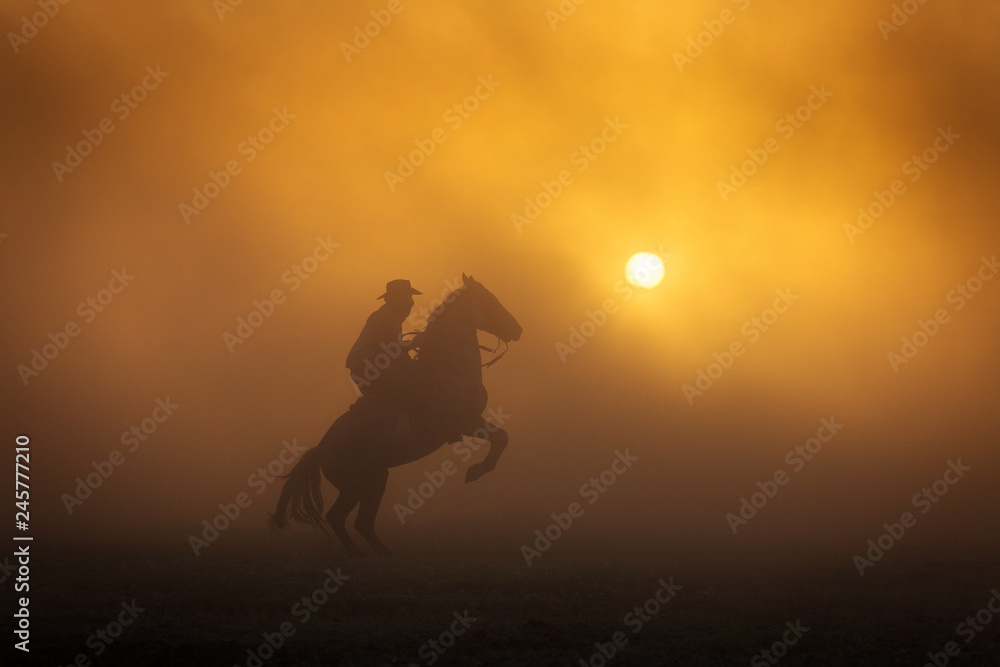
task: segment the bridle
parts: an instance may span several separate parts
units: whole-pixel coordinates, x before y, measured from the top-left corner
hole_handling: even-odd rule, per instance
[[[477,344],[479,350],[489,352],[495,356],[486,362],[481,363],[481,368],[488,368],[502,359],[508,350],[509,346],[508,342],[501,339],[498,335],[494,334],[497,339],[496,347],[492,348],[481,344]],[[418,337],[425,334],[428,325],[423,328],[403,333],[402,336],[406,336],[413,335]],[[446,333],[438,332],[438,334],[447,338],[458,338],[455,336],[450,336]],[[503,350],[498,353],[502,346]]]
[[[495,355],[491,360],[481,364],[481,368],[488,368],[499,361],[506,353],[509,348],[507,341],[503,340],[498,336],[496,336],[497,340],[497,346],[492,349],[486,346],[480,344],[478,349],[489,352]],[[497,354],[497,350],[503,345],[503,351]]]

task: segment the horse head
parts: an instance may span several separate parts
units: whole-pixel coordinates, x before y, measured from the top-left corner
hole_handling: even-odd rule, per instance
[[[490,291],[472,277],[463,273],[464,297],[471,300],[471,310],[472,322],[477,330],[481,330],[496,336],[504,342],[518,341],[522,333],[522,328],[513,316]]]
[[[427,358],[428,354],[436,358],[443,354],[458,354],[478,358],[478,349],[484,349],[478,343],[476,332],[481,330],[496,336],[505,343],[518,340],[523,332],[518,322],[490,291],[472,277],[462,274],[463,284],[457,287],[442,303],[432,310],[426,327],[416,335],[411,345],[418,350],[418,357]],[[495,363],[503,353],[487,364]]]

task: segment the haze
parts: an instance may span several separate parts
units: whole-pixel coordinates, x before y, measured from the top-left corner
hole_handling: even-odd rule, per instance
[[[306,2],[242,3],[220,17],[211,3],[70,3],[3,59],[5,157],[1,254],[5,433],[32,437],[34,522],[47,539],[71,545],[151,543],[190,554],[188,539],[241,492],[254,501],[208,551],[246,540],[281,545],[265,528],[279,485],[254,486],[256,471],[278,458],[285,440],[310,448],[356,396],[343,360],[388,279],[407,278],[421,291],[412,320],[471,273],[517,317],[525,334],[485,376],[490,407],[503,416],[512,441],[495,473],[463,485],[461,456],[451,448],[392,472],[378,524],[384,540],[398,550],[476,546],[514,554],[574,501],[586,511],[554,550],[676,548],[826,550],[848,561],[957,460],[971,469],[913,527],[904,546],[960,553],[996,545],[999,280],[992,280],[997,253],[997,5],[989,2],[929,3],[884,38],[892,3],[679,2],[585,3],[556,21],[557,3],[471,1],[445,5],[404,1],[366,47],[345,48],[387,3],[335,7]],[[461,469],[403,524],[392,508],[450,458]],[[664,257],[666,279],[653,291],[625,287],[624,263],[643,250]],[[735,536],[725,517],[782,469],[790,479]],[[124,462],[70,513],[64,497],[116,449]],[[580,490],[626,450],[638,460],[591,506]],[[817,433],[824,419],[844,426],[798,470],[785,456]],[[80,329],[36,375],[19,371],[72,320]],[[145,440],[121,440],[167,399],[177,405]],[[19,0],[0,9],[6,35],[38,6]],[[102,138],[70,171],[67,149],[89,138]],[[245,338],[236,329],[256,309],[269,316]],[[109,303],[80,307],[111,284]],[[325,548],[321,534],[303,533],[307,548]]]

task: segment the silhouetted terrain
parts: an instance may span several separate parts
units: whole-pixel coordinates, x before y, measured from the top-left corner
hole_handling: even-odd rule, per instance
[[[516,555],[425,556],[361,561],[324,557],[319,554],[171,557],[143,554],[82,553],[38,558],[32,658],[39,664],[70,665],[79,652],[92,659],[100,641],[87,637],[122,613],[123,601],[143,610],[93,664],[122,665],[557,665],[603,664],[598,643],[609,653],[617,631],[628,640],[607,665],[924,665],[928,651],[942,651],[947,641],[956,641],[962,650],[952,665],[997,664],[999,626],[987,627],[968,644],[954,633],[957,624],[986,605],[996,574],[990,567],[929,562],[922,564],[881,563],[862,579],[848,562],[835,566],[763,559],[752,563],[723,562],[709,558],[658,556],[563,558],[552,553],[528,569]],[[661,589],[661,582],[680,587],[666,604],[648,604],[645,621],[636,611]],[[796,641],[776,663],[756,656],[786,635]],[[342,577],[339,591],[314,596],[314,612],[301,603],[328,582],[331,573]],[[279,647],[272,655],[264,648],[266,632]],[[247,650],[268,658],[257,663]],[[801,637],[787,633],[797,624]],[[283,624],[288,637],[277,640]]]

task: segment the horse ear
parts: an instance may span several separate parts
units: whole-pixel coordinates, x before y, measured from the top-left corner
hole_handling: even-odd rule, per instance
[[[463,283],[467,285],[469,284],[469,282],[470,278],[463,271],[462,277]]]

